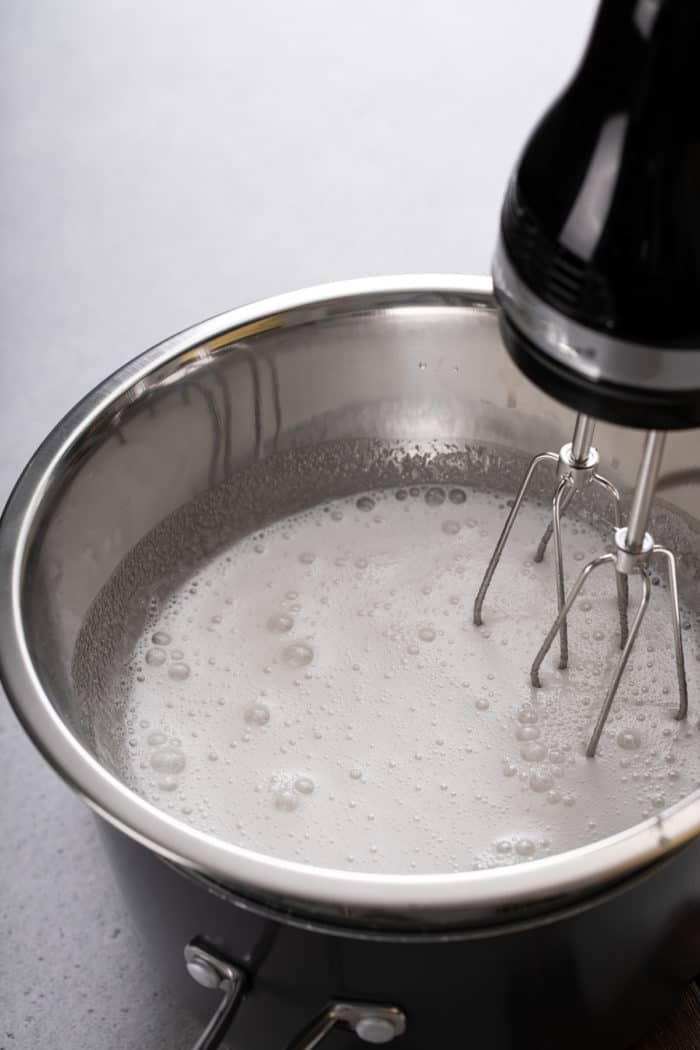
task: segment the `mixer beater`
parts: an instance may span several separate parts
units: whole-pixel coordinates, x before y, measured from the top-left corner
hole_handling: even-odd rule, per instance
[[[484,600],[526,492],[540,463],[555,462],[558,480],[553,496],[551,521],[534,557],[538,562],[553,538],[558,613],[530,669],[531,686],[539,688],[541,663],[559,634],[561,669],[568,664],[567,618],[587,579],[601,566],[610,565],[615,573],[620,619],[621,652],[585,753],[594,756],[651,598],[650,564],[657,559],[665,562],[669,583],[680,720],[688,708],[675,556],[648,533],[648,522],[667,431],[700,426],[700,202],[697,165],[700,143],[697,98],[697,45],[700,40],[700,4],[693,0],[601,0],[590,42],[576,74],[533,131],[518,162],[505,196],[493,269],[494,287],[504,344],[515,365],[544,392],[577,413],[572,441],[557,453],[541,452],[532,459],[498,540],[474,603],[474,624],[481,625]],[[614,517],[612,549],[594,558],[582,569],[566,597],[560,520],[574,497],[591,484],[603,488],[611,499]],[[638,428],[647,434],[627,526],[622,527],[618,490],[598,472],[598,454],[592,444],[594,420]],[[641,599],[628,629],[627,619],[628,580],[635,575],[641,580]]]
[[[547,527],[533,558],[536,563],[542,562],[549,540],[553,539],[558,608],[561,613],[566,598],[561,529],[561,517],[571,503],[575,495],[594,482],[611,496],[616,532],[621,527],[620,496],[616,487],[605,477],[597,473],[599,453],[592,443],[595,421],[581,413],[577,417],[571,442],[562,446],[558,454],[549,451],[536,454],[528,466],[488,565],[474,603],[473,621],[478,627],[483,624],[482,609],[487,592],[528,488],[536,470],[542,464],[552,462],[556,464],[558,481],[552,500],[551,522]],[[621,573],[616,576],[620,622],[620,648],[624,647],[628,634],[627,611],[627,577]],[[556,622],[560,640],[559,668],[564,670],[568,665],[568,636],[566,615]]]
[[[655,487],[661,463],[666,434],[658,431],[650,431],[646,436],[643,455],[627,526],[623,528],[617,525],[614,534],[614,551],[599,555],[584,566],[564,602],[533,663],[530,674],[533,687],[540,687],[540,667],[557,633],[561,628],[589,576],[599,567],[610,563],[614,569],[619,595],[620,582],[635,574],[641,576],[642,588],[641,601],[625,641],[594,729],[586,750],[587,757],[594,757],[624,671],[647,610],[651,594],[649,563],[654,554],[665,560],[668,572],[676,668],[679,691],[679,705],[676,718],[682,721],[687,715],[688,704],[675,555],[668,549],[655,543],[647,527]]]

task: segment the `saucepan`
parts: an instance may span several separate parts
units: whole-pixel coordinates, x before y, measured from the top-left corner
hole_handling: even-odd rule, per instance
[[[445,874],[383,875],[325,869],[258,853],[186,824],[139,797],[120,777],[105,743],[114,717],[91,673],[91,656],[105,640],[98,612],[106,590],[116,619],[137,590],[166,579],[183,559],[195,562],[273,518],[327,498],[411,479],[469,481],[499,449],[523,456],[562,445],[571,435],[572,414],[519,376],[501,347],[490,283],[486,278],[423,276],[362,280],[281,296],[204,321],[132,360],[81,401],[46,439],[27,466],[6,507],[0,530],[0,661],[4,686],[27,732],[50,763],[96,812],[123,891],[153,951],[153,966],[202,1019],[201,1050],[230,1039],[236,1048],[350,1047],[394,1041],[406,1050],[608,1047],[623,1048],[673,1005],[684,985],[700,968],[700,792],[620,833],[568,852],[507,867]],[[697,586],[700,506],[695,435],[681,432],[669,436],[655,532],[664,541],[664,507],[673,507],[685,528],[669,539],[681,559],[681,594],[690,602]],[[633,483],[641,439],[635,431],[600,425],[596,440],[607,471],[623,491]],[[691,696],[690,732],[696,731],[696,698]],[[129,568],[134,550],[142,554],[139,573]],[[517,477],[504,472],[503,488],[515,488]]]

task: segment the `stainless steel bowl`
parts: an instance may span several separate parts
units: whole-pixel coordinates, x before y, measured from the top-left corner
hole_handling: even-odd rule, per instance
[[[354,912],[454,923],[506,913],[527,903],[566,899],[609,883],[671,851],[700,832],[700,793],[620,834],[567,853],[502,869],[454,874],[389,876],[328,870],[269,857],[217,839],[167,815],[129,790],[102,760],[71,672],[76,639],[90,606],[130,550],[167,517],[255,463],[276,455],[344,440],[410,443],[427,451],[485,443],[531,452],[560,445],[570,437],[573,416],[518,375],[501,347],[489,280],[451,276],[421,276],[373,279],[330,285],[272,299],[218,316],[164,342],[121,369],[88,396],[58,425],[33,457],[11,496],[0,527],[0,661],[4,685],[25,728],[49,761],[101,816],[157,853],[239,891],[342,915]],[[687,515],[700,517],[696,434],[670,435],[662,485],[664,499]],[[639,432],[601,425],[596,440],[608,473],[623,487],[633,481],[642,440]]]

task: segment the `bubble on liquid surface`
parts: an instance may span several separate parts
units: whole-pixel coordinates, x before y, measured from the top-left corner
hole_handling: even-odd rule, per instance
[[[533,791],[540,793],[548,791],[552,788],[554,782],[552,776],[549,772],[542,770],[537,770],[530,773],[529,784]]]
[[[488,710],[490,706],[490,702],[487,698],[481,697],[483,698],[479,698],[475,701],[475,705],[478,710],[483,711]]]
[[[291,790],[285,788],[275,791],[274,796],[274,804],[277,809],[281,811],[291,812],[297,809],[299,804],[299,797]]]
[[[640,748],[641,744],[641,734],[634,728],[621,730],[617,736],[617,742],[620,748],[627,750],[636,750]]]
[[[521,741],[530,741],[538,739],[542,733],[537,725],[519,725],[516,730],[515,737]]]
[[[527,857],[534,855],[536,847],[534,842],[528,838],[524,837],[516,840],[515,849],[520,856]]]
[[[150,666],[157,667],[162,665],[165,663],[167,656],[166,651],[160,647],[150,648],[146,653],[145,658],[146,663]]]
[[[375,505],[375,501],[369,496],[365,495],[358,498],[355,504],[358,510],[365,512],[368,512],[374,509]]]
[[[172,747],[162,747],[152,753],[150,760],[151,767],[158,773],[169,774],[176,774],[182,772],[185,767],[186,761],[184,753],[179,749]]]
[[[245,709],[244,718],[247,724],[253,725],[262,726],[267,724],[270,720],[270,710],[264,703],[256,702]]]
[[[441,506],[445,501],[445,493],[444,489],[435,486],[428,489],[425,494],[425,503],[429,506]]]
[[[538,721],[538,715],[536,710],[532,704],[527,703],[522,705],[518,710],[517,719],[523,725],[535,725]]]
[[[448,497],[451,503],[458,505],[463,504],[466,500],[466,493],[463,489],[457,488],[452,488],[449,492]]]
[[[286,647],[283,653],[283,658],[286,664],[292,667],[297,668],[309,665],[314,660],[314,652],[312,647],[308,644],[304,642],[295,642]]]
[[[186,680],[190,675],[190,668],[188,664],[179,661],[171,664],[168,669],[168,674],[171,679],[179,681]]]
[[[450,535],[456,535],[460,531],[460,527],[459,523],[453,520],[447,520],[442,523],[441,529],[444,533]]]
[[[419,628],[417,633],[420,640],[424,642],[431,642],[435,640],[436,636],[436,630],[430,626],[426,625]]]
[[[268,619],[267,624],[268,630],[275,633],[287,633],[294,627],[294,617],[287,613],[280,613],[272,616]]]
[[[533,763],[543,761],[546,756],[546,749],[542,744],[536,741],[530,741],[523,744],[519,752],[525,761]]]
[[[156,747],[162,747],[166,742],[166,737],[164,733],[157,731],[153,731],[147,738],[147,742],[149,746]]]
[[[315,788],[314,781],[309,777],[305,776],[301,776],[295,779],[294,785],[295,789],[302,794],[307,795],[312,794]]]
[[[169,645],[171,641],[171,637],[166,631],[157,631],[150,637],[153,644],[160,647]]]

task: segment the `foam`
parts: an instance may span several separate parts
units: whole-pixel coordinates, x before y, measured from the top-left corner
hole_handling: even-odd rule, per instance
[[[626,828],[690,793],[700,784],[700,759],[694,710],[686,723],[674,721],[677,697],[666,583],[660,579],[595,760],[583,755],[618,651],[614,578],[602,571],[591,581],[570,619],[570,671],[556,670],[556,643],[542,670],[543,689],[531,688],[527,670],[556,611],[550,551],[541,566],[531,562],[547,516],[542,507],[525,505],[487,597],[482,628],[472,626],[472,601],[508,507],[499,495],[452,484],[373,491],[337,500],[290,516],[234,543],[192,574],[164,600],[153,597],[123,680],[127,695],[116,762],[120,774],[140,795],[199,828],[261,852],[323,866],[379,872],[437,872],[506,864],[563,851]],[[563,525],[568,579],[606,544],[594,524],[572,517]],[[694,632],[684,631],[691,706],[699,678]],[[640,593],[634,579],[630,601]]]

